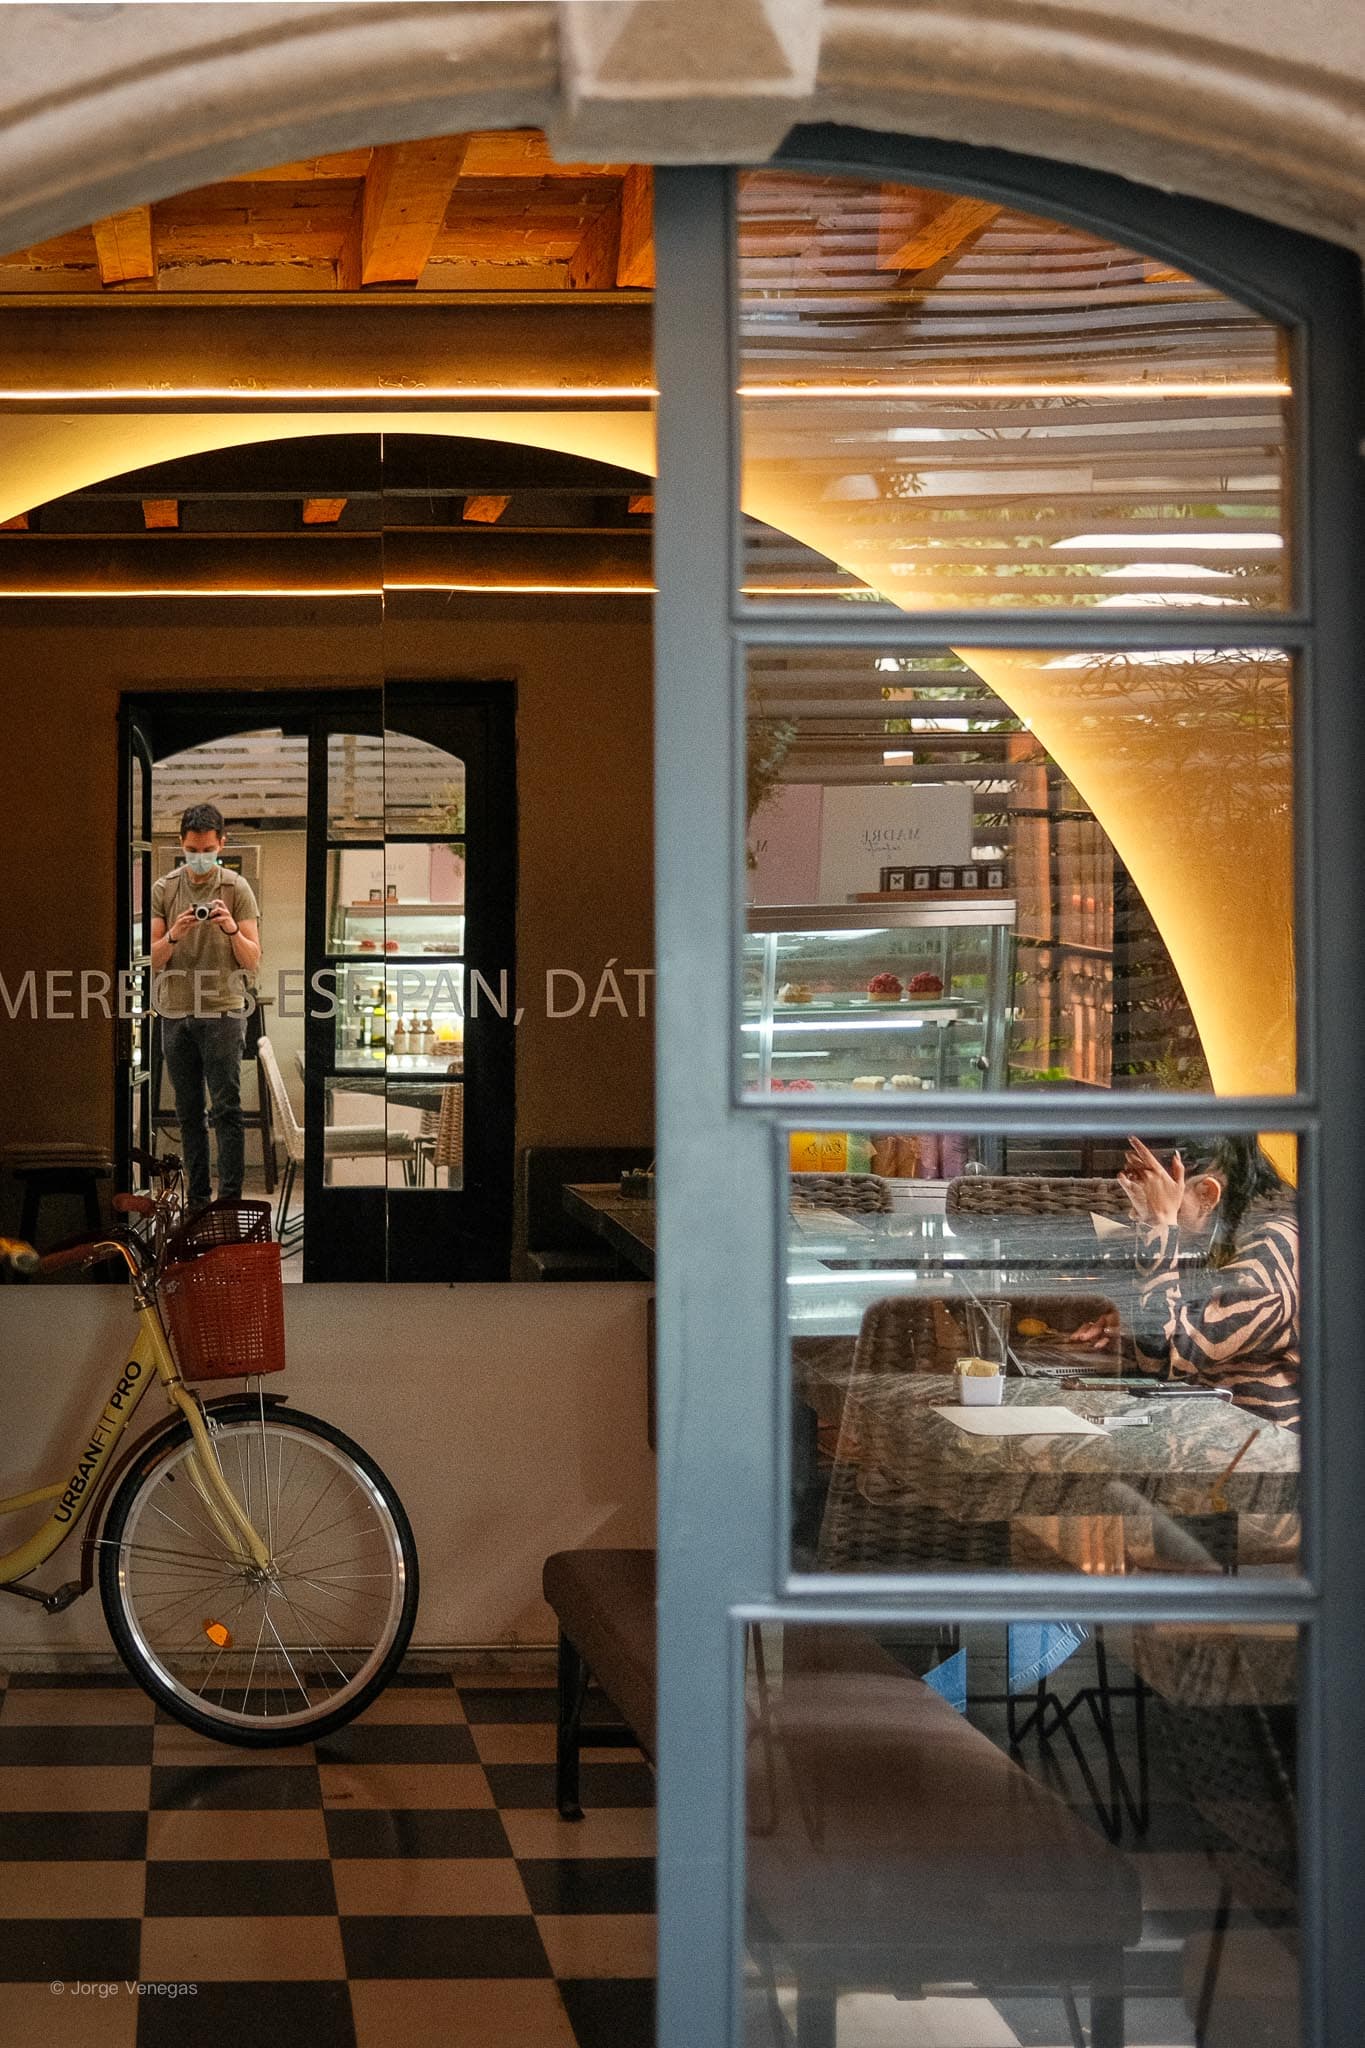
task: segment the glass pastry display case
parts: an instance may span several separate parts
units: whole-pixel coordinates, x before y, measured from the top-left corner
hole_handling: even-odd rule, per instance
[[[327,963],[336,977],[335,1073],[383,1071],[445,1076],[463,1052],[465,926],[463,841],[406,841],[340,845],[329,850]]]
[[[1005,898],[956,902],[944,897],[917,899],[913,904],[859,903],[850,905],[750,907],[743,959],[742,1074],[745,1091],[864,1089],[873,1095],[926,1089],[1003,1088],[1016,904]]]

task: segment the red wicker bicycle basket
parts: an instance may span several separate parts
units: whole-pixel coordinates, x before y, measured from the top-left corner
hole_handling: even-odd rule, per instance
[[[220,1202],[198,1212],[172,1239],[158,1290],[179,1366],[186,1381],[239,1377],[283,1370],[285,1360],[281,1247],[270,1238],[269,1204]]]
[[[230,1244],[269,1242],[273,1236],[270,1204],[265,1201],[230,1199],[212,1201],[191,1212],[167,1241],[167,1259],[172,1263],[192,1258],[217,1247]]]

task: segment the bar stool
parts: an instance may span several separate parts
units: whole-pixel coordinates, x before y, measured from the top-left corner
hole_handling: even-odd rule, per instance
[[[36,1242],[41,1205],[50,1198],[73,1196],[82,1200],[87,1228],[94,1234],[103,1227],[98,1182],[112,1177],[113,1161],[101,1148],[72,1142],[56,1141],[7,1146],[5,1156],[10,1172],[25,1186],[19,1232],[24,1241]]]

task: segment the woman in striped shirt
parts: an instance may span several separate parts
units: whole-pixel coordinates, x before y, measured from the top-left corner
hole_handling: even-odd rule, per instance
[[[1120,1180],[1137,1219],[1137,1297],[1133,1317],[1133,1335],[1140,1369],[1170,1380],[1186,1379],[1227,1388],[1239,1407],[1295,1431],[1300,1417],[1299,1235],[1290,1192],[1254,1139],[1221,1138],[1173,1155],[1167,1168],[1142,1140],[1132,1139]],[[1180,1264],[1179,1255],[1192,1241],[1203,1246],[1204,1258],[1193,1270]]]

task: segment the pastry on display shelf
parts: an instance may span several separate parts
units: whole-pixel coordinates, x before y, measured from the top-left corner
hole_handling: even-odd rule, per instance
[[[887,1002],[899,1002],[904,994],[903,985],[897,976],[887,971],[873,977],[867,986],[867,995],[872,1001]]]
[[[778,1001],[785,1004],[794,1005],[810,1004],[812,1000],[812,991],[806,983],[792,982],[783,985],[778,991]]]

